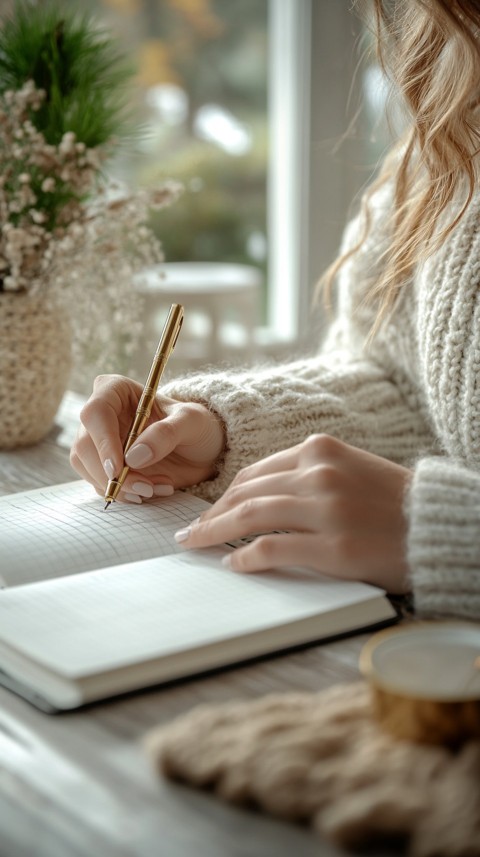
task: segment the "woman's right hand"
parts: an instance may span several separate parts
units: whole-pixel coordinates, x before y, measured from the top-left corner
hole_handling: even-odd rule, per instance
[[[140,503],[142,498],[167,495],[179,488],[187,487],[211,478],[215,475],[215,466],[226,445],[224,428],[220,418],[201,403],[185,403],[157,395],[149,422],[128,452],[124,461],[131,467],[118,498]],[[119,475],[123,465],[123,445],[133,420],[143,386],[130,379],[117,375],[101,375],[95,379],[93,392],[80,414],[81,425],[70,455],[71,466],[103,496],[108,479]]]

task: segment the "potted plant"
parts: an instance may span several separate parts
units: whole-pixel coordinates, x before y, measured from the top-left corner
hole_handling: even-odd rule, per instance
[[[132,128],[126,104],[132,73],[115,41],[89,16],[66,9],[67,3],[18,1],[0,28],[0,447],[6,448],[35,442],[48,432],[71,373],[71,359],[98,360],[103,371],[111,369],[112,344],[122,343],[124,351],[133,346],[139,319],[132,281],[134,272],[141,264],[162,262],[161,244],[146,225],[151,207],[167,205],[178,191],[172,183],[154,190],[132,193],[106,179],[104,165],[122,139],[128,138]]]

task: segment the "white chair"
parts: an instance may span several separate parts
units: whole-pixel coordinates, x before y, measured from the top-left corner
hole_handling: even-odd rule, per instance
[[[135,286],[144,301],[144,331],[141,348],[137,352],[134,369],[140,377],[147,371],[169,307],[171,303],[181,303],[185,308],[184,325],[169,365],[174,372],[185,372],[205,364],[218,364],[224,362],[249,362],[255,357],[255,342],[254,331],[259,322],[259,311],[262,280],[262,271],[252,266],[229,263],[187,262],[183,263],[169,263],[145,269],[135,277]]]

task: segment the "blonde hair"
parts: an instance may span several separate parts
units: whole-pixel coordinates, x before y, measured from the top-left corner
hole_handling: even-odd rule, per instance
[[[377,314],[373,334],[393,309],[398,293],[415,266],[439,247],[464,214],[472,198],[478,175],[478,153],[480,149],[480,118],[476,112],[479,104],[480,86],[480,0],[373,0],[373,20],[380,65],[398,89],[411,116],[412,122],[405,136],[386,158],[379,176],[363,199],[365,229],[357,245],[334,262],[323,279],[328,294],[339,268],[361,246],[370,228],[369,201],[376,189],[388,180],[393,180],[394,196],[391,219],[391,240],[384,256],[380,277],[369,287],[366,298],[377,303]],[[448,208],[459,186],[463,181],[465,190],[460,209],[439,229],[439,218]],[[372,0],[367,5],[372,9]]]

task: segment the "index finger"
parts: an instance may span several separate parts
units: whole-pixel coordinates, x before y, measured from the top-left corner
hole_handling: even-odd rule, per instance
[[[278,452],[277,452],[254,463],[241,470],[237,475],[225,493],[229,492],[230,488],[261,477],[272,475],[294,469],[297,466],[301,444]]]
[[[94,392],[82,409],[80,416],[80,420],[91,438],[103,467],[108,477],[112,478],[114,474],[119,472],[123,464],[123,444],[120,429],[119,416],[122,406],[119,398],[115,394],[104,396]]]

